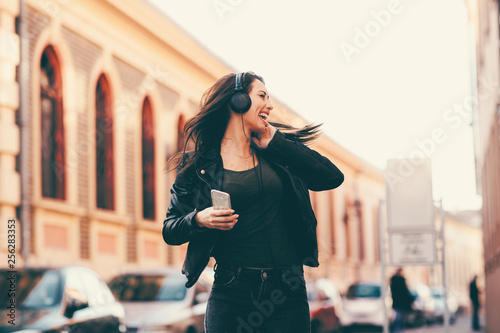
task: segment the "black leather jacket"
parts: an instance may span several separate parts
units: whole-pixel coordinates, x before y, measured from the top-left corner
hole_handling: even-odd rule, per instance
[[[288,139],[278,130],[267,147],[259,152],[276,167],[276,171],[290,180],[285,185],[287,221],[290,221],[290,229],[303,260],[304,265],[315,267],[319,266],[316,230],[317,222],[311,204],[308,190],[317,191],[329,190],[337,187],[345,180],[342,172],[330,161],[315,151],[298,142]],[[179,245],[189,241],[186,257],[182,269],[188,280],[186,287],[192,287],[208,263],[218,235],[221,230],[201,227],[197,224],[194,218],[197,212],[212,206],[210,191],[214,189],[221,190],[223,171],[222,159],[218,150],[214,150],[196,166],[192,165],[182,172],[177,174],[175,181],[171,189],[171,197],[162,232],[166,243],[172,245]]]

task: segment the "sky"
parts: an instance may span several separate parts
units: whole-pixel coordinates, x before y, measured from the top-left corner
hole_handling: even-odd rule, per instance
[[[263,76],[269,93],[311,123],[323,123],[324,134],[357,156],[384,171],[388,159],[416,157],[428,157],[432,159],[433,196],[436,201],[442,199],[445,209],[480,209],[481,201],[476,192],[473,137],[471,123],[471,98],[475,93],[474,74],[471,26],[467,19],[467,9],[462,0],[358,0],[354,1],[325,0],[300,1],[296,0],[148,0],[214,54],[238,71],[252,71]]]

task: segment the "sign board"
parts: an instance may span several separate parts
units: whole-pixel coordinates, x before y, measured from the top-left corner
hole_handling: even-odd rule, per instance
[[[388,160],[385,175],[386,179],[387,197],[387,214],[389,231],[413,231],[417,229],[434,229],[434,206],[432,194],[431,167],[430,159],[396,159]]]
[[[417,231],[415,232],[393,232],[389,234],[390,250],[390,261],[393,266],[418,265],[433,265],[437,262],[436,251],[436,245],[435,232],[431,231]]]

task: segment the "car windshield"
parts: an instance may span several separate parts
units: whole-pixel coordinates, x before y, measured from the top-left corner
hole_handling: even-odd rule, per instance
[[[185,286],[186,281],[184,276],[179,274],[159,275],[128,274],[114,278],[109,284],[110,289],[120,301],[135,302],[164,301],[180,301],[184,299],[186,294],[187,289]]]
[[[56,271],[46,270],[48,271],[18,271],[14,274],[7,271],[1,271],[4,278],[0,280],[0,290],[10,290],[12,286],[11,282],[15,282],[15,288],[12,289],[16,296],[16,303],[21,304],[20,308],[30,308],[37,309],[50,307],[59,304],[61,296],[61,284],[60,274]],[[7,297],[10,293],[2,293],[1,303],[3,307],[9,300]],[[8,278],[12,275],[12,279]]]
[[[444,290],[438,289],[432,289],[432,296],[436,299],[444,298]]]
[[[380,298],[381,294],[380,287],[376,285],[375,285],[356,284],[349,287],[346,297],[350,299],[357,298]]]

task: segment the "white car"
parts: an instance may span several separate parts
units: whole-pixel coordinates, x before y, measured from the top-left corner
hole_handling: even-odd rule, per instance
[[[374,282],[359,282],[350,286],[343,301],[343,310],[340,317],[341,325],[345,328],[353,326],[362,325],[382,327],[384,324],[384,305],[386,308],[389,324],[392,320],[394,315],[391,305],[391,300],[389,295],[387,295],[384,301],[381,296],[381,287],[380,283]]]
[[[433,298],[431,290],[427,285],[419,283],[413,286],[409,290],[410,294],[413,298],[412,311],[409,312],[405,318],[405,322],[407,326],[412,327],[417,327],[432,323],[435,319],[433,314],[435,310],[435,301]]]
[[[441,287],[433,287],[431,288],[433,299],[434,297],[435,304],[433,316],[438,322],[443,323],[444,321],[445,306],[444,287],[440,286]],[[452,292],[448,289],[447,298],[447,303],[450,317],[449,318],[451,325],[456,321],[458,314],[458,303]]]
[[[213,280],[213,270],[207,268],[202,274],[194,286],[188,289],[184,286],[188,279],[181,273],[179,268],[164,268],[163,269],[136,271],[124,273],[114,277],[109,283],[110,288],[125,309],[125,324],[127,328],[127,333],[157,333],[161,332],[184,333],[195,333],[204,332],[204,320],[208,298]]]

